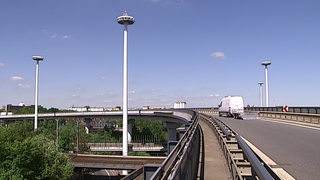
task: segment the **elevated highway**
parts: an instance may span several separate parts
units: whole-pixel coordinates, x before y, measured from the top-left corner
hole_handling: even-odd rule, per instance
[[[186,177],[191,177],[200,179],[213,172],[209,170],[205,170],[205,166],[210,166],[208,161],[213,152],[204,148],[209,143],[212,132],[208,137],[208,130],[213,130],[216,137],[222,147],[223,153],[226,157],[227,162],[220,161],[213,166],[220,166],[231,171],[231,175],[232,179],[246,179],[249,177],[253,179],[264,179],[257,177],[259,173],[268,171],[272,175],[273,179],[279,179],[272,170],[268,169],[264,170],[259,169],[254,169],[254,160],[258,164],[268,164],[260,156],[259,152],[256,147],[263,152],[277,163],[273,168],[284,168],[291,175],[289,179],[317,179],[320,175],[318,168],[320,164],[320,160],[318,154],[319,150],[319,128],[309,128],[299,125],[288,125],[289,122],[283,123],[284,120],[289,119],[296,124],[301,121],[307,121],[312,124],[317,124],[318,115],[298,114],[299,118],[295,118],[293,111],[287,114],[280,112],[267,112],[263,111],[259,112],[259,116],[269,120],[275,118],[281,119],[276,122],[264,121],[258,118],[253,118],[249,120],[238,120],[215,116],[215,110],[209,109],[200,110],[196,109],[200,112],[204,112],[211,116],[203,116],[191,110],[175,111],[176,110],[154,111],[135,111],[129,112],[129,118],[137,118],[154,119],[186,125],[185,133],[169,146],[170,150],[170,154],[164,159],[157,161],[155,166],[150,166],[141,160],[133,161],[131,168],[138,168],[129,175],[128,179],[135,177],[141,178],[141,173],[152,179],[170,179]],[[74,120],[78,120],[88,117],[92,118],[117,119],[121,120],[122,112],[82,112],[80,113],[64,113],[40,114],[38,119],[49,120],[64,118]],[[89,157],[89,160],[83,157],[74,158],[75,166],[84,167],[88,165],[91,167],[101,166],[100,168],[112,167],[112,165],[101,164],[101,160],[95,160],[96,158]],[[32,120],[34,115],[8,115],[6,116],[0,116],[0,121]],[[210,128],[208,128],[200,121],[201,117],[205,118]],[[257,147],[245,145],[247,141]],[[248,155],[252,156],[256,156],[259,158],[247,158]],[[116,167],[125,166],[125,163],[121,164]],[[189,172],[190,169],[196,169],[196,171]],[[83,161],[90,161],[90,163],[82,162]],[[207,134],[205,139],[203,134]],[[312,115],[312,121],[309,121]],[[252,151],[252,153],[245,151]]]
[[[188,123],[191,121],[192,115],[179,111],[172,111],[168,110],[164,111],[158,110],[159,111],[140,110],[135,111],[129,111],[128,113],[129,119],[146,119],[161,120],[166,122],[183,123]],[[102,118],[106,120],[122,120],[122,111],[104,111],[100,112],[80,112],[58,113],[51,113],[39,114],[38,117],[39,120],[68,119],[73,120],[88,118]],[[9,115],[1,115],[0,120],[5,121],[31,120],[35,119],[34,118],[34,114],[28,114],[18,115],[13,114]]]

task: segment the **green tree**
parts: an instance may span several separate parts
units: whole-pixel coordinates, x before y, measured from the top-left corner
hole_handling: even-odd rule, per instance
[[[22,141],[14,141],[14,143],[5,143],[5,146],[0,146],[1,154],[0,158],[1,162],[0,167],[0,179],[69,179],[72,175],[73,171],[73,167],[71,163],[66,155],[58,151],[53,141],[49,139],[42,135],[37,135],[33,137],[28,137]]]
[[[76,138],[77,140],[77,129],[79,128],[78,134],[79,142],[79,150],[77,151],[82,152],[87,151],[88,149],[85,143],[86,143],[86,134],[83,126],[80,122],[79,125],[79,127],[77,127],[77,122],[73,121],[69,121],[64,124],[66,125],[61,126],[59,130],[59,147],[65,152],[72,151],[76,150],[77,143]]]
[[[162,121],[158,121],[152,120],[154,121],[148,120],[135,120],[133,126],[133,131],[134,139],[136,136],[139,140],[140,137],[145,137],[153,141],[156,140],[159,142],[163,142],[167,141],[167,134],[166,130]]]
[[[12,112],[15,114],[33,114],[34,112],[34,108],[28,107],[22,107],[21,109],[15,110]]]
[[[37,130],[37,134],[42,134],[44,135],[48,138],[52,140],[55,140],[56,136],[56,120],[43,120],[45,121],[40,121],[39,126],[39,128]]]
[[[57,108],[50,107],[52,108],[48,109],[48,112],[53,113],[59,112],[61,111]]]
[[[0,127],[0,137],[1,143],[12,143],[15,141],[23,141],[26,137],[30,137],[34,136],[33,127],[33,122],[29,121],[23,121],[19,122],[16,122],[8,125],[8,127]]]
[[[69,179],[74,171],[71,163],[66,155],[59,151],[54,142],[46,132],[37,131],[36,134],[33,130],[33,122],[29,121],[24,121],[20,122],[12,123],[5,127],[0,127],[0,179]],[[53,124],[52,125],[49,121],[43,126],[48,129],[53,128]]]
[[[66,124],[60,127],[59,132],[59,147],[65,151],[66,152],[75,150],[74,149],[74,148],[76,141],[76,130],[75,123],[73,122],[67,122]]]

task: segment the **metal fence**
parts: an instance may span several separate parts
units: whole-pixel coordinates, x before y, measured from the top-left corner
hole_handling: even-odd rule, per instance
[[[288,107],[288,112],[297,113],[314,114],[320,114],[320,107]],[[245,107],[245,110],[248,111],[267,111],[280,112],[284,112],[283,106],[279,106],[275,107]]]

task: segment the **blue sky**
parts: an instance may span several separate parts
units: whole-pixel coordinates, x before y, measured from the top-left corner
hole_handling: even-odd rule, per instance
[[[12,0],[8,1],[2,0],[0,4],[0,20],[1,24],[0,35],[0,104],[16,104],[23,102],[28,105],[34,103],[35,71],[35,63],[32,59],[32,55],[42,55],[45,59],[40,65],[39,103],[45,107],[67,108],[71,106],[100,106],[107,107],[122,106],[123,27],[117,24],[116,17],[126,11],[135,17],[136,23],[129,27],[129,107],[135,108],[147,105],[164,107],[172,107],[175,101],[187,101],[187,107],[209,107],[216,106],[224,95],[243,95],[246,104],[259,106],[259,81],[264,81],[264,67],[259,64],[264,60],[269,60],[273,63],[269,68],[269,106],[283,105],[296,106],[319,106],[320,102],[319,90],[320,64],[320,1],[314,0],[299,1],[295,0],[270,1],[238,0],[88,0],[32,0],[24,1]]]

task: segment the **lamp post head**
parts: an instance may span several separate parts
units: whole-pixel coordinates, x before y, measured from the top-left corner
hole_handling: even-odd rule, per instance
[[[39,55],[35,56],[32,56],[32,59],[36,61],[43,61],[44,58],[41,56],[37,56]]]
[[[269,65],[271,65],[271,61],[265,61],[261,62],[261,65],[263,65],[267,67]]]
[[[127,12],[125,11],[123,14],[123,15],[117,17],[117,22],[122,25],[130,25],[134,23],[135,21],[133,16],[129,16]]]
[[[261,87],[264,83],[262,82],[258,82],[258,83]]]

